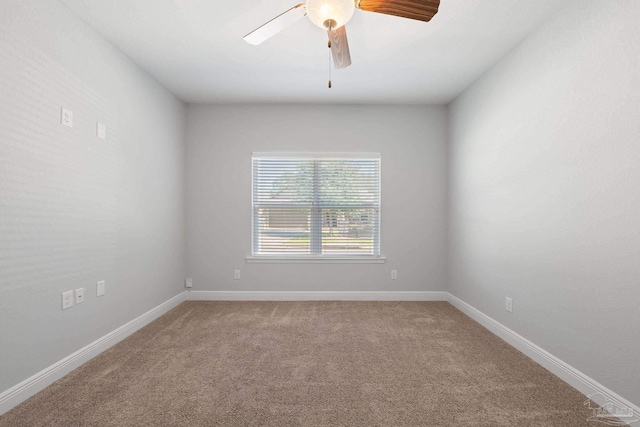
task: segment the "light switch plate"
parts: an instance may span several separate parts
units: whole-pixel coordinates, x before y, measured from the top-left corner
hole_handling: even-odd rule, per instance
[[[97,136],[102,139],[106,139],[106,125],[102,123],[98,122],[97,123]]]
[[[99,297],[105,295],[106,287],[105,281],[103,280],[98,282],[97,281],[96,291],[96,295]]]

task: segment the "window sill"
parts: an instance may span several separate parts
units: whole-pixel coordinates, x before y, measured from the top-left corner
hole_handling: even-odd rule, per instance
[[[386,257],[380,256],[352,256],[348,257],[322,256],[249,256],[245,258],[247,263],[307,263],[311,264],[320,263],[347,264],[381,264],[386,262]]]

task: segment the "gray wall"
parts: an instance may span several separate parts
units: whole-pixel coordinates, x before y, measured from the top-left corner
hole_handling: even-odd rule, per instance
[[[225,106],[189,106],[187,116],[187,211],[188,271],[194,280],[194,290],[255,291],[428,291],[445,289],[445,245],[446,111],[443,107],[346,106],[229,105]],[[382,153],[381,252],[388,259],[386,264],[247,264],[244,258],[251,254],[251,154],[255,151],[374,152]],[[390,281],[390,269],[398,269],[398,280]],[[242,270],[241,280],[233,280],[233,269]]]
[[[450,194],[450,292],[635,403],[640,404],[640,372],[637,361],[640,351],[640,159],[640,1],[576,1],[518,47],[451,105]],[[505,296],[513,297],[514,311],[510,314],[505,311]]]
[[[184,212],[184,140],[185,106],[137,67],[130,60],[54,0],[2,0],[0,20],[0,392],[7,389],[181,292],[185,273]],[[86,287],[86,302],[62,312],[61,292]],[[74,128],[60,126],[60,110],[62,106],[74,111]],[[95,138],[97,120],[106,123],[108,140]],[[107,281],[107,294],[97,300],[95,293],[96,280]]]

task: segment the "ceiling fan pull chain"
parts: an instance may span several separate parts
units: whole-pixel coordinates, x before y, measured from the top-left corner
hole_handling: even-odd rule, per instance
[[[329,38],[328,42],[329,52],[329,73],[328,88],[331,88],[332,86],[331,76],[332,72],[332,68],[331,64],[332,58],[331,45],[331,41]]]

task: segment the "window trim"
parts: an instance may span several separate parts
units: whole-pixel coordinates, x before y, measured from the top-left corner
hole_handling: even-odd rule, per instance
[[[320,255],[303,255],[299,256],[285,255],[253,255],[245,257],[246,262],[251,263],[317,263],[340,264],[381,264],[386,262],[386,257],[374,255],[354,255],[350,256]]]
[[[381,211],[382,201],[381,197],[382,175],[382,165],[380,153],[362,152],[253,152],[251,158],[252,165],[251,190],[251,254],[245,257],[246,262],[251,263],[330,263],[334,264],[361,263],[379,264],[386,262],[386,257],[382,255],[381,240]],[[254,186],[255,181],[253,163],[254,158],[267,159],[276,159],[291,158],[303,160],[331,159],[340,160],[362,159],[379,161],[379,180],[378,196],[379,200],[378,211],[378,225],[377,240],[378,254],[370,255],[359,254],[355,255],[344,254],[340,255],[332,254],[328,255],[320,254],[300,255],[282,254],[254,254],[255,242],[255,218],[253,210]]]

